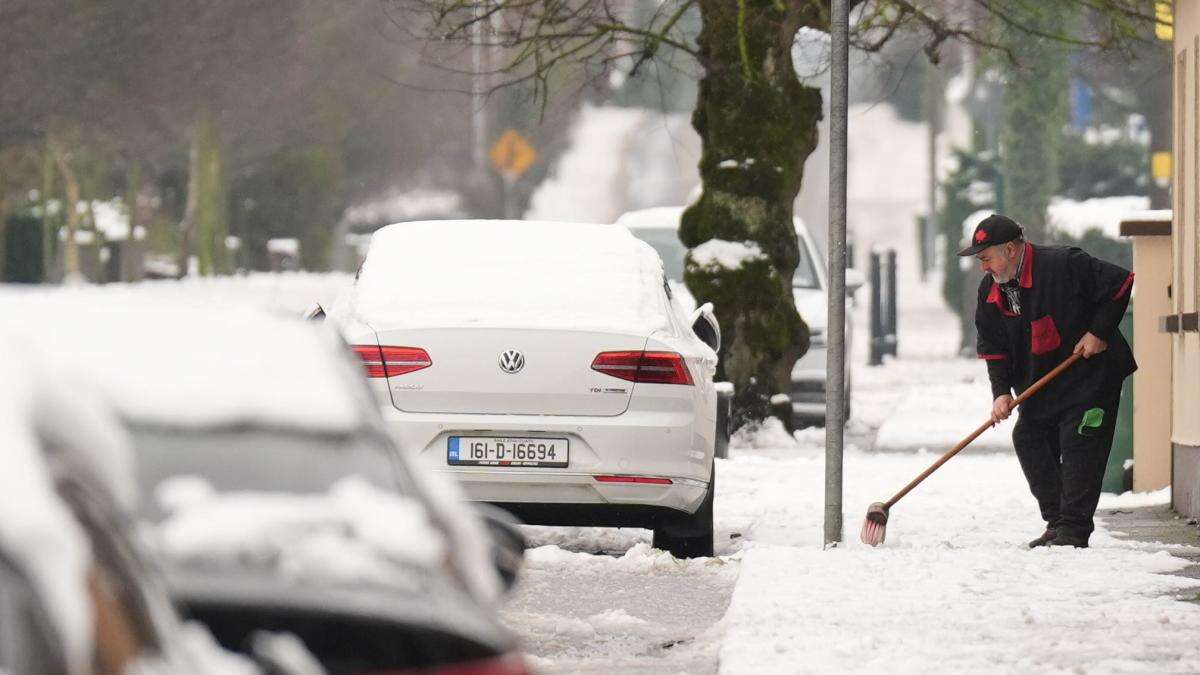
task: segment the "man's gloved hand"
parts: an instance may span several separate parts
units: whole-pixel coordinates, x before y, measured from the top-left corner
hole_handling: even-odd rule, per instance
[[[1011,414],[1014,400],[1012,396],[1007,394],[997,397],[994,401],[991,416],[993,425],[1008,418]]]
[[[1107,343],[1103,340],[1089,332],[1082,337],[1073,350],[1073,354],[1080,354],[1086,359],[1103,352],[1107,349]]]

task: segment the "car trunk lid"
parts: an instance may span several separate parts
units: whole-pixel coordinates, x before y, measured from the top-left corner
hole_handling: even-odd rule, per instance
[[[481,328],[437,328],[378,330],[380,346],[401,346],[425,349],[432,364],[398,376],[386,377],[394,406],[404,412],[430,413],[589,416],[615,416],[626,412],[635,384],[592,369],[595,356],[606,351],[643,351],[649,336],[580,330]]]

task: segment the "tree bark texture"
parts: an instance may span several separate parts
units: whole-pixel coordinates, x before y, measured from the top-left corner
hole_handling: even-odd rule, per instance
[[[704,145],[699,168],[704,188],[700,199],[684,212],[680,233],[683,243],[692,249],[712,239],[756,244],[766,256],[732,269],[697,264],[690,251],[684,279],[699,302],[712,301],[722,326],[723,340],[718,376],[735,383],[734,424],[767,416],[771,395],[788,391],[793,363],[808,350],[808,327],[796,311],[791,282],[799,257],[792,205],[801,185],[804,161],[817,146],[817,125],[823,115],[820,90],[802,85],[795,74],[791,54],[795,33],[804,25],[827,29],[815,4],[780,3],[769,0],[701,0],[702,29],[698,39],[701,62],[705,69],[692,122]]]

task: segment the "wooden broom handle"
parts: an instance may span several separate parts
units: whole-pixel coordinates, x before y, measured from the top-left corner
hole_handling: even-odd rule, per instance
[[[990,419],[985,422],[972,433],[943,455],[928,468],[884,504],[885,510],[892,506],[939,468],[988,429],[995,425]],[[1083,356],[1079,354],[1073,354],[1022,392],[1013,402],[1013,408],[1018,406],[1059,375]]]

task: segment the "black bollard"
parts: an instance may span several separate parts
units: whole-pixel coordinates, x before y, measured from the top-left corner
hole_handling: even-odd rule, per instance
[[[872,366],[881,365],[884,351],[884,331],[881,301],[882,297],[880,261],[880,255],[872,250],[869,257],[869,277],[870,291],[869,314],[869,359],[868,364]]]
[[[896,259],[896,251],[892,249],[887,252],[887,288],[885,324],[886,353],[897,357],[898,338],[897,323],[897,304],[898,300]]]

